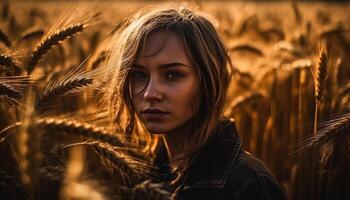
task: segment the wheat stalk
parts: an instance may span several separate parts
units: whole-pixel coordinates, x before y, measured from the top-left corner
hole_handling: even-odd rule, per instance
[[[323,96],[323,94],[327,81],[328,74],[327,57],[326,55],[324,43],[321,43],[320,50],[319,58],[319,62],[316,68],[316,77],[314,77],[315,91],[315,103],[314,120],[313,135],[315,136],[317,133],[318,119],[318,115],[320,103]],[[316,157],[312,156],[311,167],[312,165],[311,174],[312,172],[311,183],[311,188],[313,191],[314,187],[314,175],[313,177],[315,166],[315,158]],[[314,194],[315,193],[312,193],[312,199]]]
[[[314,122],[314,134],[316,134],[316,130],[317,126],[319,105],[323,96],[323,94],[325,87],[327,83],[328,72],[327,57],[327,56],[324,45],[325,44],[321,43],[321,48],[319,56],[319,62],[316,68],[316,78],[314,75],[315,93],[315,103]]]
[[[73,25],[63,29],[49,36],[37,46],[30,57],[27,68],[27,70],[29,74],[33,71],[35,67],[38,62],[46,52],[47,52],[54,46],[68,38],[69,38],[80,32],[82,32],[86,25],[82,24],[76,24],[78,25]]]
[[[83,199],[100,200],[105,199],[104,194],[98,189],[100,185],[99,185],[93,180],[89,180],[83,179],[84,165],[86,163],[85,158],[85,152],[82,146],[74,146],[76,147],[70,150],[69,160],[63,182],[63,186],[60,191],[60,199]]]
[[[34,110],[33,106],[34,102],[34,95],[32,95],[32,90],[30,87],[26,95],[26,100],[25,104],[26,108],[25,112],[23,114],[22,126],[20,126],[17,135],[16,140],[17,138],[18,157],[17,157],[19,165],[19,169],[21,173],[21,179],[23,183],[27,188],[31,197],[34,197],[34,188],[37,182],[37,171],[41,158],[39,155],[40,143],[37,142],[42,138],[38,135],[34,135],[32,131],[31,126],[32,120],[34,116]]]

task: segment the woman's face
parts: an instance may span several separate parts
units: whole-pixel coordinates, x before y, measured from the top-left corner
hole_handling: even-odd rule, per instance
[[[131,70],[130,78],[131,84],[132,102],[138,116],[141,120],[148,131],[152,133],[167,133],[180,127],[190,120],[196,112],[198,103],[196,99],[198,91],[199,85],[198,77],[194,67],[186,51],[185,46],[180,37],[173,32],[166,32],[158,31],[150,34],[147,38],[144,47],[140,49],[135,62]]]

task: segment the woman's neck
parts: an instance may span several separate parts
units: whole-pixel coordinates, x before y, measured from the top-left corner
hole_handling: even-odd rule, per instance
[[[186,134],[188,131],[188,125],[186,122],[186,124],[179,127],[171,131],[164,134],[163,135],[163,140],[166,146],[167,152],[169,157],[170,165],[171,167],[175,168],[179,166],[179,158],[183,152],[184,148],[184,139],[186,138]]]

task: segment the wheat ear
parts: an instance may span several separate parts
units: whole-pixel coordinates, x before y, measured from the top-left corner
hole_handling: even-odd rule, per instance
[[[9,69],[12,68],[14,68],[16,70],[20,69],[14,61],[13,58],[4,54],[0,53],[0,65],[4,66]]]
[[[324,90],[324,89],[326,85],[328,74],[327,55],[324,49],[322,49],[319,56],[319,62],[317,66],[316,72],[315,85],[315,93],[316,101],[319,102],[321,101]]]
[[[349,135],[350,121],[350,109],[346,109],[345,111],[337,115],[336,115],[329,119],[318,124],[316,134],[305,140],[299,144],[300,147],[297,152],[303,151],[307,149],[312,148],[320,149],[323,145],[328,144],[332,142],[337,138],[343,137],[347,135]]]
[[[236,110],[240,108],[244,108],[244,104],[248,104],[254,102],[266,99],[265,95],[259,92],[252,92],[254,93],[249,93],[245,95],[242,95],[235,99],[230,105],[228,109],[228,116],[232,116],[235,112]]]
[[[97,127],[93,125],[85,123],[83,123],[73,120],[62,119],[52,118],[44,118],[36,120],[36,125],[41,126],[46,130],[49,131],[58,133],[62,133],[64,132],[70,135],[75,136],[81,137],[86,139],[90,139],[104,142],[117,146],[123,146],[125,145],[117,135],[101,127]]]
[[[264,56],[264,54],[260,49],[249,44],[240,44],[242,45],[238,45],[233,47],[229,49],[230,52],[239,51],[246,51],[250,52],[259,56]]]
[[[175,199],[172,197],[172,193],[171,193],[164,188],[168,187],[163,183],[153,183],[149,180],[146,180],[137,185],[132,189],[132,193],[131,198],[133,200],[139,199],[154,200],[170,200]]]
[[[15,100],[13,101],[17,101],[22,98],[22,94],[18,91],[15,89],[10,85],[6,83],[0,82],[0,96],[6,96],[10,99]]]
[[[125,153],[112,146],[108,144],[102,143],[98,143],[94,142],[89,145],[93,146],[97,154],[101,156],[101,158],[109,164],[115,170],[119,172],[122,176],[125,175],[128,180],[132,180],[138,182],[144,180],[148,178],[152,178],[156,177],[156,167],[152,166],[152,164],[145,160],[142,160]]]
[[[43,36],[44,35],[44,31],[40,29],[38,30],[36,30],[28,32],[23,33],[23,35],[21,37],[22,40],[29,40],[33,38],[38,38]]]
[[[72,120],[56,118],[40,118],[35,120],[34,119],[32,126],[38,126],[42,128],[47,132],[51,134],[53,133],[66,134],[73,136],[80,137],[86,139],[90,139],[108,143],[112,145],[120,147],[125,147],[126,143],[113,132],[109,131],[102,127],[99,127],[89,124]],[[11,135],[6,133],[23,125],[20,121],[14,124],[5,128],[0,131],[0,142],[4,141],[7,137]],[[132,144],[127,144],[131,147],[132,147]]]
[[[77,24],[79,25],[73,25],[59,31],[49,36],[37,46],[30,57],[27,68],[28,73],[31,73],[34,69],[39,60],[41,59],[43,55],[47,52],[54,46],[68,38],[69,38],[80,32],[82,32],[86,25],[82,24]]]
[[[65,95],[86,87],[87,86],[92,85],[94,82],[92,78],[86,77],[78,77],[80,76],[73,78],[61,83],[55,84],[47,90],[44,93],[41,97],[38,104],[39,106],[43,106],[48,104],[52,100]]]

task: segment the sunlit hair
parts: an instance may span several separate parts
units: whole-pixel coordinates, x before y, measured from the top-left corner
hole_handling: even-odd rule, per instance
[[[172,31],[178,35],[183,41],[188,54],[199,78],[200,90],[197,97],[199,100],[199,109],[192,119],[184,142],[183,155],[180,161],[179,172],[184,174],[188,168],[198,152],[208,140],[222,115],[223,107],[225,102],[226,94],[233,69],[227,52],[214,26],[204,14],[190,10],[184,7],[172,8],[162,7],[145,11],[141,11],[134,15],[118,33],[116,33],[112,41],[113,49],[108,64],[112,71],[114,69],[111,87],[113,92],[109,93],[110,107],[115,117],[118,128],[124,130],[126,134],[137,135],[140,140],[146,141],[147,150],[152,151],[159,141],[158,135],[150,135],[141,125],[140,121],[137,117],[132,102],[129,75],[130,70],[134,63],[139,49],[143,47],[146,39],[149,34],[155,31]]]

